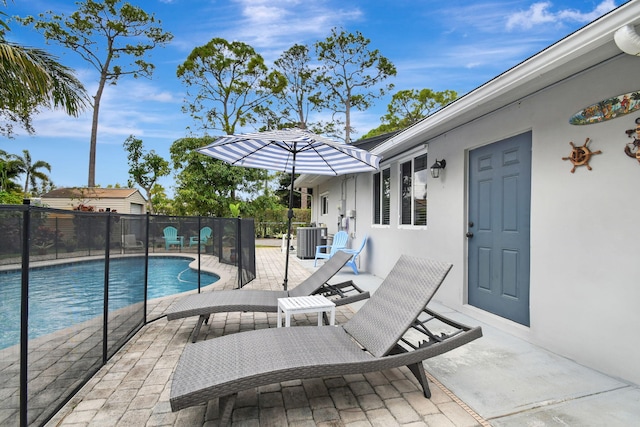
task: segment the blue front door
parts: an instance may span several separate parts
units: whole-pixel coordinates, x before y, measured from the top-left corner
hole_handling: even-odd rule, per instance
[[[528,132],[471,151],[469,158],[470,165],[469,174],[468,256],[468,303],[474,306],[524,325],[529,326],[530,231],[531,157],[532,133]]]

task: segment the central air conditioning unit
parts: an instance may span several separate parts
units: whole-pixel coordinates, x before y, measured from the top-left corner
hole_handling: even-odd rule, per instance
[[[298,258],[303,259],[315,258],[316,246],[324,244],[327,229],[320,227],[298,227],[296,232],[297,236],[297,248],[296,253]]]

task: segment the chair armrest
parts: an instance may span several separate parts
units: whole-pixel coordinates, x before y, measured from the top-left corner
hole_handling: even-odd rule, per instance
[[[330,284],[326,283],[312,295],[322,295],[331,300],[338,306],[345,305],[354,302],[370,298],[370,293],[359,288],[354,282],[350,280],[336,284]]]
[[[316,254],[320,254],[321,249],[325,248],[326,249],[331,248],[331,245],[317,245],[316,248],[315,252]]]

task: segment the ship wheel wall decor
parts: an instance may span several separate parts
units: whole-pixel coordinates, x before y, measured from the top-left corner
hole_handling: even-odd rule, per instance
[[[588,143],[590,142],[590,138],[586,138],[585,143],[581,146],[577,146],[572,142],[569,144],[573,147],[572,151],[568,157],[563,157],[562,160],[570,160],[574,167],[571,169],[571,173],[575,172],[576,167],[581,166],[586,166],[588,170],[593,170],[589,164],[592,155],[599,154],[603,153],[600,150],[592,152],[588,147]]]

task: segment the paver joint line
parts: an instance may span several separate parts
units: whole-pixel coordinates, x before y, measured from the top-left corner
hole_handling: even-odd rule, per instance
[[[210,425],[220,418],[218,401],[174,413],[169,412],[169,396],[172,374],[194,324],[193,319],[169,322],[161,318],[145,326],[99,372],[51,421],[49,425],[71,426],[80,421],[88,425],[103,425],[109,422],[142,422],[146,416],[147,425]],[[397,410],[403,406],[397,399],[405,400],[407,409],[414,413],[419,412],[420,422],[428,423],[427,419],[434,414],[427,414],[414,408],[409,397],[415,384],[408,369],[394,369],[389,371],[345,376],[335,376],[268,385],[238,396],[239,403],[232,415],[233,422],[264,423],[270,415],[290,425],[308,422],[324,424],[368,422],[375,426],[387,420],[392,424],[401,424],[385,404],[386,399]],[[257,327],[276,327],[276,313],[216,313],[203,328],[206,339]],[[257,289],[281,290],[281,273],[284,269],[284,255],[276,248],[256,248],[257,278],[247,287]],[[427,379],[484,427],[491,425],[476,413],[427,372]],[[292,259],[290,263],[290,280],[303,279],[310,274],[303,265]],[[344,322],[354,314],[351,308],[344,306],[336,308],[336,322]],[[235,274],[227,274],[228,279],[214,285],[216,289],[231,289],[237,284]],[[296,316],[296,324],[314,325],[316,316]],[[156,307],[149,304],[149,312],[154,313],[160,306],[163,312],[170,305],[165,301]],[[443,419],[448,419],[435,402],[430,401]],[[137,402],[143,407],[124,409]],[[416,416],[407,414],[405,421],[413,420]],[[105,394],[110,387],[113,393]],[[367,417],[361,420],[360,413]]]

